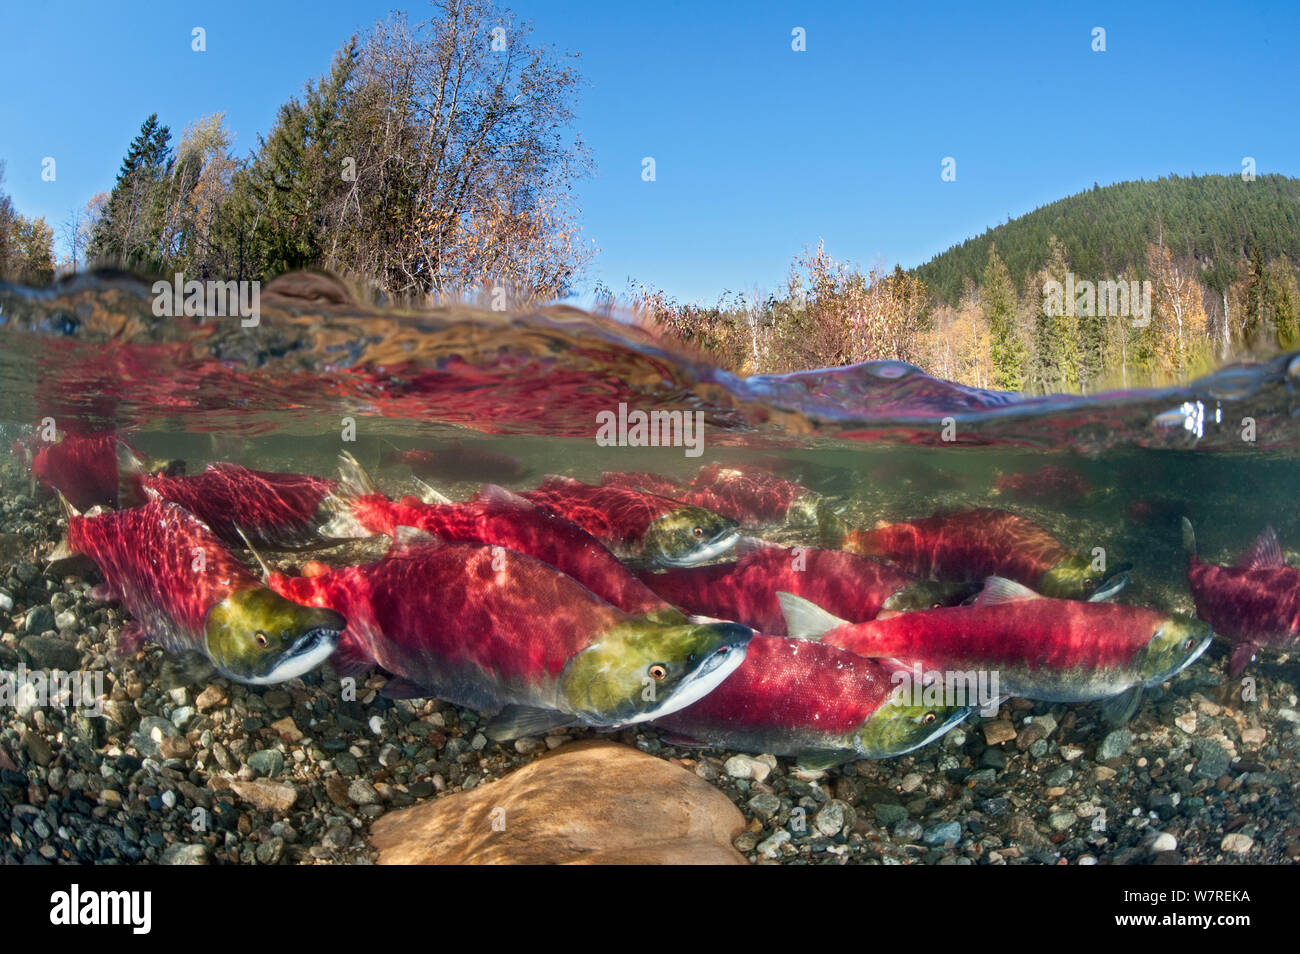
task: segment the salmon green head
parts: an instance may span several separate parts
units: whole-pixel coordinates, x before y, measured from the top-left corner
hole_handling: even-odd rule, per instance
[[[1114,576],[1107,578],[1105,573],[1095,569],[1090,559],[1080,554],[1075,554],[1059,563],[1041,577],[1036,588],[1043,596],[1062,599],[1086,600],[1104,589],[1110,595],[1119,590],[1128,579],[1123,576]]]
[[[1147,687],[1156,685],[1172,677],[1196,660],[1210,644],[1213,634],[1210,625],[1200,620],[1183,614],[1172,614],[1160,627],[1148,643],[1139,670],[1143,685]]]
[[[346,622],[340,614],[328,609],[303,606],[286,599],[263,585],[236,590],[209,610],[205,625],[205,649],[212,662],[224,676],[243,683],[263,685],[286,681],[313,670],[334,651]]]
[[[979,591],[978,585],[967,583],[954,583],[920,580],[907,585],[889,596],[881,606],[881,610],[896,613],[913,612],[956,605]]]
[[[682,505],[662,515],[652,522],[644,535],[642,543],[642,556],[654,565],[681,567],[691,566],[717,558],[732,549],[739,540],[738,525],[736,521],[715,512],[689,505]]]
[[[568,662],[559,680],[562,705],[588,724],[610,726],[647,721],[670,714],[706,696],[742,663],[753,631],[739,624],[722,622],[665,625],[646,617],[637,617],[620,624]]]
[[[857,732],[854,746],[861,758],[868,759],[892,757],[912,751],[925,745],[944,734],[961,722],[974,710],[972,706],[918,705],[907,704],[890,697]]]

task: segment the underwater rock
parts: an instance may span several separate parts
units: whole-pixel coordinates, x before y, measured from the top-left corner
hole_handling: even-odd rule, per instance
[[[372,825],[371,841],[379,850],[380,864],[745,864],[745,859],[731,846],[746,822],[728,797],[685,769],[619,744],[596,740],[564,746],[498,781],[432,802],[383,816]]]

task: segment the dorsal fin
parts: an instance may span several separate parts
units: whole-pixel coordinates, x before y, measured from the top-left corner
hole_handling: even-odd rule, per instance
[[[779,591],[776,594],[785,618],[788,634],[795,638],[817,638],[827,632],[847,624],[846,620],[840,619],[811,601],[787,592]]]
[[[1042,596],[1023,584],[999,576],[992,576],[986,579],[984,587],[974,605],[984,606],[1018,602],[1043,598]]]
[[[1239,569],[1268,568],[1284,566],[1283,554],[1278,539],[1274,530],[1271,526],[1267,526],[1237,563]]]
[[[483,501],[499,506],[532,510],[537,509],[535,504],[519,495],[497,484],[485,484],[480,491],[479,496]]]

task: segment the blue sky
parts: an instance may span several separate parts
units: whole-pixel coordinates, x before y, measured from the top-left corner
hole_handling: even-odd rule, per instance
[[[601,248],[590,274],[620,292],[632,276],[686,300],[714,300],[722,292],[778,288],[795,254],[822,239],[837,258],[911,266],[986,228],[1092,184],[1178,173],[1239,173],[1243,156],[1254,156],[1260,173],[1300,174],[1300,134],[1295,102],[1300,72],[1300,4],[1013,4],[990,10],[945,4],[541,2],[518,0],[512,10],[535,25],[534,38],[575,53],[585,80],[576,125],[591,148],[598,174],[580,188],[584,233]],[[0,157],[7,165],[5,185],[19,211],[58,225],[93,193],[110,188],[127,145],[146,115],[156,110],[177,139],[188,121],[224,109],[242,155],[270,128],[278,105],[328,68],[335,49],[396,6],[420,14],[423,4],[326,0],[310,3],[9,3],[0,15],[0,60],[10,84],[0,103]],[[207,30],[207,52],[190,51],[193,26]],[[41,181],[41,161],[56,158],[56,182]],[[791,50],[792,28],[806,29],[806,52]],[[956,159],[956,181],[941,181],[942,158]],[[640,178],[645,155],[656,159],[656,182]],[[1106,52],[1090,48],[1096,26],[1106,29]]]

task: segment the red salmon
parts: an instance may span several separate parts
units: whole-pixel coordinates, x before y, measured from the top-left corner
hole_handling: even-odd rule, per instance
[[[1232,568],[1202,562],[1197,555],[1191,522],[1183,518],[1184,542],[1189,555],[1188,581],[1199,615],[1233,645],[1229,671],[1232,678],[1238,677],[1258,651],[1287,652],[1300,648],[1300,569],[1285,565],[1281,548],[1273,528],[1268,526]]]

